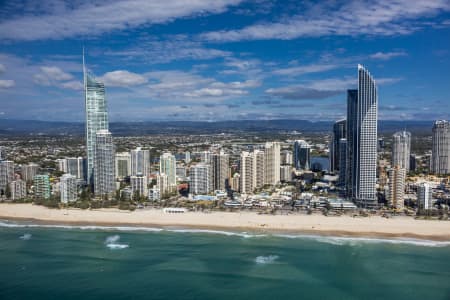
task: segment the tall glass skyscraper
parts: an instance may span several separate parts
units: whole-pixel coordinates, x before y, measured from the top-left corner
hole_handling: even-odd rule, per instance
[[[105,88],[103,83],[99,81],[90,73],[86,70],[84,59],[84,52],[83,54],[83,71],[84,79],[85,99],[86,121],[86,140],[87,162],[86,179],[89,184],[92,185],[94,181],[93,177],[94,171],[93,172],[94,164],[94,151],[96,139],[96,133],[101,130],[109,130],[108,120],[107,105],[105,95]]]
[[[167,175],[168,179],[168,184],[171,188],[176,186],[176,160],[175,156],[170,153],[163,153],[160,157],[160,175],[164,174]]]
[[[330,169],[333,173],[334,172],[338,171],[340,168],[340,149],[339,144],[341,139],[346,138],[347,123],[345,119],[338,121],[334,123],[333,128],[333,132],[332,139],[330,145]]]
[[[302,140],[296,140],[294,143],[294,152],[293,150],[294,162],[295,168],[298,170],[309,170],[311,165],[310,157],[310,153],[311,147],[306,141]]]
[[[94,192],[96,196],[104,196],[108,195],[111,196],[115,191],[115,152],[112,138],[111,133],[107,130],[101,130],[96,133],[96,137],[94,151]]]
[[[362,65],[358,65],[358,90],[348,90],[347,123],[347,178],[346,182],[347,188],[347,195],[360,206],[365,207],[373,207],[377,205],[376,184],[377,152],[377,112],[378,102],[377,87],[375,81],[368,71]]]
[[[146,177],[150,174],[150,151],[148,150],[140,148],[142,147],[138,147],[135,149],[131,150],[131,175],[133,176],[142,175]]]

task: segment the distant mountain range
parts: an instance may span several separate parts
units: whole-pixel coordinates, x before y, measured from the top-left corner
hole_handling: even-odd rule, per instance
[[[166,121],[154,122],[150,121],[142,122],[110,122],[110,129],[113,135],[122,136],[136,136],[150,134],[195,134],[216,133],[263,132],[270,133],[296,131],[306,133],[323,133],[331,131],[333,123],[332,121],[327,121],[313,122],[305,120],[239,120],[212,122],[198,121]],[[74,122],[59,122],[28,120],[20,120],[0,119],[0,135],[84,135],[84,123]],[[416,134],[431,134],[431,129],[434,121],[395,121],[381,120],[379,123],[379,132],[385,134],[392,133],[396,131],[405,129]]]

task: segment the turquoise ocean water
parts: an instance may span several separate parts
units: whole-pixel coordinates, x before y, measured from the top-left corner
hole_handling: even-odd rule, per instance
[[[0,299],[83,299],[247,299],[450,299],[450,243],[425,241],[364,239],[292,235],[265,235],[197,230],[89,227],[27,226],[12,222],[0,221]]]

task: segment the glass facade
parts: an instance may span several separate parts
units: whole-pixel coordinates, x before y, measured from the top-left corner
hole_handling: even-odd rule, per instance
[[[86,140],[87,162],[86,179],[88,183],[92,185],[94,181],[93,177],[94,171],[94,152],[96,137],[96,133],[101,130],[108,130],[108,120],[107,105],[105,95],[105,89],[104,84],[96,80],[95,77],[84,69],[85,95],[86,123]]]
[[[365,207],[372,207],[377,205],[376,184],[377,152],[377,124],[378,102],[377,87],[375,81],[367,70],[362,66],[358,64],[358,90],[348,90],[347,109],[347,176],[346,180],[347,186],[347,195],[360,206]]]

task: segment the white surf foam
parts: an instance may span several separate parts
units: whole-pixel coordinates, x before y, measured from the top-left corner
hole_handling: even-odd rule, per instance
[[[255,262],[258,264],[270,264],[275,262],[279,257],[280,256],[274,255],[270,255],[266,256],[259,256],[255,258]]]
[[[105,243],[107,247],[114,250],[115,249],[124,249],[129,247],[129,245],[127,244],[121,244],[119,243],[120,239],[120,236],[118,235],[112,235],[114,236],[109,236],[105,239]]]
[[[288,235],[278,234],[277,237],[301,239],[309,239],[324,243],[336,245],[346,245],[355,246],[363,244],[375,244],[379,243],[398,244],[406,244],[418,246],[435,247],[445,247],[450,246],[450,241],[437,241],[417,239],[407,238],[375,238],[353,237],[335,237],[331,236],[309,235]]]
[[[264,237],[268,235],[260,234],[250,234],[246,232],[242,232],[224,231],[217,230],[197,229],[165,229],[166,231],[180,233],[199,233],[212,234],[216,234],[230,236],[237,236],[245,238]]]
[[[27,240],[31,239],[32,235],[33,234],[27,233],[23,234],[22,236],[18,237],[23,240]]]
[[[337,245],[350,245],[355,246],[360,245],[363,243],[378,243],[401,244],[429,247],[450,247],[450,241],[435,241],[422,239],[400,238],[375,238],[353,237],[339,237],[303,234],[259,234],[253,233],[215,230],[199,229],[171,228],[139,227],[129,226],[93,226],[89,225],[85,226],[79,225],[60,225],[32,224],[18,223],[7,221],[0,221],[0,227],[19,228],[46,228],[69,229],[91,230],[116,231],[121,231],[164,232],[187,233],[220,234],[218,235],[235,236],[245,238],[257,238],[274,237],[294,239],[306,239],[315,240],[319,242]]]
[[[157,232],[164,230],[161,228],[145,227],[123,226],[105,226],[83,225],[65,225],[33,224],[29,224],[13,223],[0,221],[0,227],[17,228],[47,228],[66,229],[70,229],[93,230],[99,230],[130,231],[140,231]]]
[[[106,246],[111,249],[113,250],[122,249],[128,248],[130,246],[127,244],[107,244]]]

